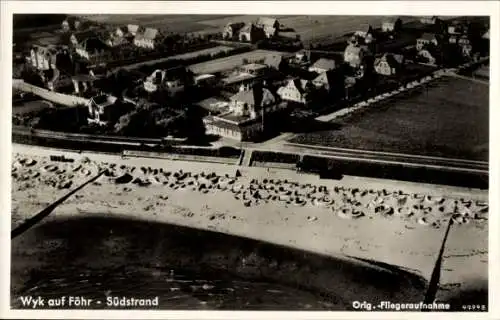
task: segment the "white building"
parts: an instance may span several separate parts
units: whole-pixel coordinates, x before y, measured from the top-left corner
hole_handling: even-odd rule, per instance
[[[111,95],[102,94],[91,98],[88,104],[89,117],[87,119],[89,123],[95,123],[101,125],[105,125],[110,120],[109,118],[110,110],[117,100],[117,98]]]
[[[321,58],[315,62],[309,69],[310,72],[323,73],[332,70],[334,70],[336,66],[335,61],[331,59]]]
[[[160,36],[159,30],[151,28],[146,28],[144,32],[138,32],[135,36],[134,40],[134,44],[135,46],[144,48],[149,49],[154,49]]]

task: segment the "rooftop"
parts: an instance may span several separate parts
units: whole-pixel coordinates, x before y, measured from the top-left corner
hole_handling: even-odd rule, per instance
[[[230,121],[234,123],[240,124],[247,121],[251,119],[249,116],[245,116],[237,115],[231,112],[232,113],[221,114],[223,115],[219,115],[216,117],[225,120]]]
[[[257,22],[257,24],[266,26],[271,27],[273,27],[277,21],[277,19],[276,18],[266,17],[260,17]]]
[[[100,95],[92,97],[92,101],[97,105],[105,107],[113,104],[116,102],[117,98],[113,96],[105,94],[101,94],[103,95]]]
[[[223,82],[226,84],[232,84],[237,83],[241,81],[249,80],[255,78],[256,76],[246,73],[238,73],[240,74],[232,75],[223,79]]]
[[[330,70],[335,68],[335,61],[331,59],[320,58],[320,59],[315,62],[311,67],[313,68],[317,68],[326,70]]]
[[[431,41],[435,39],[436,39],[436,35],[432,33],[425,33],[419,38],[421,39]]]
[[[210,97],[212,98],[205,99],[195,104],[209,111],[214,112],[221,112],[221,111],[226,109],[228,105],[228,101],[225,100],[217,97]]]

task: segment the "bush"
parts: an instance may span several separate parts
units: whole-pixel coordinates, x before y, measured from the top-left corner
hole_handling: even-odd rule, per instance
[[[300,156],[296,154],[291,154],[276,152],[258,151],[254,151],[252,155],[253,159],[253,161],[261,162],[265,162],[288,163],[296,163],[300,160]]]

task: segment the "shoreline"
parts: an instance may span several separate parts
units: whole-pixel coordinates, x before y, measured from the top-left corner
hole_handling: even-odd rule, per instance
[[[235,235],[334,257],[357,258],[373,260],[413,270],[425,278],[429,279],[445,229],[421,225],[413,219],[404,219],[394,216],[386,217],[379,215],[366,216],[358,219],[342,219],[330,208],[309,204],[302,206],[273,201],[246,206],[229,191],[194,192],[190,190],[174,190],[162,184],[152,184],[146,187],[127,185],[117,185],[108,181],[111,177],[102,177],[98,180],[100,185],[92,184],[69,199],[54,211],[44,222],[77,217],[105,216],[126,218],[177,225]],[[92,160],[130,166],[166,168],[171,172],[181,169],[185,172],[214,172],[221,176],[234,176],[237,168],[243,176],[236,182],[245,185],[255,179],[267,179],[297,181],[301,183],[328,187],[387,189],[388,193],[398,190],[403,192],[422,193],[438,197],[464,198],[487,203],[488,191],[442,186],[430,186],[421,184],[355,177],[346,177],[341,180],[322,180],[315,176],[297,173],[283,169],[248,168],[222,164],[199,164],[191,162],[136,158],[124,159],[117,156],[59,151],[42,148],[14,145],[13,152],[31,156],[66,155],[77,160],[87,157]],[[473,220],[469,223],[452,227],[445,252],[439,297],[450,295],[472,283],[477,283],[476,275],[483,280],[488,278],[487,256],[488,252],[487,220]],[[27,218],[28,212],[37,212],[36,208],[61,196],[67,191],[40,193],[40,185],[24,190],[17,190],[18,183],[13,181],[12,208],[24,208],[24,214],[13,213],[13,220]],[[34,200],[41,202],[38,206]]]

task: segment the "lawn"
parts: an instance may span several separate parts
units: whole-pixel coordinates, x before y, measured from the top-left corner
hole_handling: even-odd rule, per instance
[[[14,115],[23,115],[38,112],[48,108],[52,107],[51,103],[41,100],[37,100],[35,101],[19,102],[13,105],[12,111]]]
[[[382,106],[377,106],[335,121],[338,126],[336,130],[320,131],[299,135],[291,140],[293,142],[345,148],[349,148],[448,157],[484,161],[488,161],[489,121],[489,89],[487,85],[463,79],[453,78],[445,78],[434,83],[426,90],[407,96],[403,96]]]

